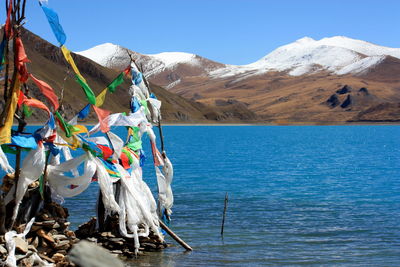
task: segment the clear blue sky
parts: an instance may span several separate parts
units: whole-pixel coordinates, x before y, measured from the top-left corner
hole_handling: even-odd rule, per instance
[[[194,53],[216,61],[231,64],[246,64],[256,61],[279,46],[292,42],[302,37],[307,36],[317,39],[338,35],[369,41],[381,45],[400,48],[400,0],[273,0],[138,0],[49,0],[49,6],[58,13],[67,36],[66,46],[73,51],[80,51],[102,43],[109,42],[122,45],[138,52],[147,54],[169,51],[177,51]],[[27,0],[27,28],[51,42],[56,43],[45,17],[36,0]],[[0,19],[4,20],[5,14],[3,2]]]

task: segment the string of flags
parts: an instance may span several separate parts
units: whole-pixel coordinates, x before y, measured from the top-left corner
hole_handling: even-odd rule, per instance
[[[160,121],[161,102],[150,91],[146,84],[144,76],[138,69],[134,62],[124,70],[105,88],[96,96],[76,65],[70,51],[65,45],[67,37],[59,21],[58,14],[47,5],[47,1],[38,1],[58,42],[65,59],[74,72],[77,84],[82,88],[88,103],[68,122],[61,113],[59,100],[55,91],[51,86],[28,71],[26,64],[29,60],[20,37],[13,34],[13,30],[10,26],[10,17],[12,6],[11,0],[4,29],[3,39],[0,45],[0,61],[2,69],[5,64],[5,43],[14,38],[16,55],[14,63],[16,70],[16,79],[10,84],[9,93],[3,114],[4,122],[0,128],[0,167],[7,173],[15,172],[8,162],[7,154],[27,152],[19,174],[18,182],[4,199],[6,204],[15,198],[16,204],[13,214],[13,220],[18,215],[20,203],[29,185],[38,179],[42,189],[46,185],[42,175],[46,172],[48,186],[50,186],[55,197],[71,197],[81,193],[90,185],[93,180],[98,180],[103,202],[107,212],[119,213],[120,234],[138,240],[138,236],[146,234],[138,232],[139,225],[151,230],[162,239],[158,219],[162,218],[168,222],[172,212],[173,198],[171,186],[173,175],[173,167],[165,152],[158,150],[152,124]],[[129,113],[113,113],[101,108],[106,100],[107,93],[114,93],[130,74],[132,83],[129,89],[131,100]],[[44,125],[31,134],[12,131],[14,115],[20,109],[28,117],[36,108],[47,112],[48,120]],[[142,168],[146,158],[142,144],[144,134],[149,136],[158,188],[158,201],[156,202],[143,178]],[[30,79],[35,84],[50,106],[37,99],[32,98],[20,88]],[[89,130],[83,125],[79,125],[78,121],[87,118],[92,107],[98,119],[98,123]],[[126,142],[110,130],[116,127],[128,128],[128,137]],[[113,183],[120,181],[122,192],[117,200],[113,190]],[[69,149],[80,149],[84,155],[73,158]],[[105,136],[92,136],[101,131]],[[139,242],[135,242],[135,249],[139,248]],[[78,169],[83,165],[83,172]]]

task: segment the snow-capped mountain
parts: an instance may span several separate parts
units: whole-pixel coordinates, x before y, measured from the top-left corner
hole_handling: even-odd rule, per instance
[[[278,48],[256,62],[246,65],[227,65],[214,62],[193,54],[177,52],[167,52],[156,54],[142,55],[117,45],[106,43],[78,53],[104,66],[117,69],[123,69],[129,62],[128,53],[136,55],[139,63],[144,65],[145,73],[150,78],[166,71],[172,71],[177,69],[181,65],[190,66],[197,69],[196,75],[202,74],[211,78],[218,78],[234,76],[251,76],[263,74],[269,72],[286,72],[292,76],[299,76],[309,74],[313,74],[322,71],[327,71],[339,75],[364,73],[381,62],[386,56],[390,56],[400,58],[400,48],[394,48],[384,47],[360,40],[353,39],[341,36],[336,36],[319,40],[315,40],[309,37],[305,37],[287,45]],[[171,80],[169,84],[163,86],[172,87],[172,83],[176,82],[178,80]]]
[[[216,69],[220,68],[224,65],[212,61],[198,56],[194,54],[181,52],[165,52],[157,54],[149,54],[147,55],[141,54],[115,44],[105,43],[94,47],[90,49],[76,53],[86,57],[94,61],[103,66],[120,70],[126,68],[130,61],[129,55],[132,55],[136,60],[137,64],[143,67],[146,76],[150,77],[169,70],[176,70],[179,66],[184,65],[191,68],[192,73],[197,75],[201,74],[205,74]],[[196,69],[195,74],[192,69]]]
[[[245,65],[231,65],[220,63],[189,53],[168,52],[157,54],[143,55],[114,44],[104,44],[78,53],[106,67],[122,70],[129,64],[129,54],[133,55],[136,61],[150,81],[182,96],[210,105],[223,105],[236,102],[241,103],[253,112],[269,120],[296,121],[330,121],[365,120],[365,118],[378,118],[388,110],[386,106],[395,107],[400,100],[400,48],[390,48],[341,36],[317,40],[306,37],[289,44],[279,47],[256,62]],[[344,94],[336,92],[347,84],[354,89]],[[394,119],[396,112],[388,112],[388,118]]]

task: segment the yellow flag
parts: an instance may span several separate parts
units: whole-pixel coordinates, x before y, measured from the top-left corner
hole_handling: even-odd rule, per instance
[[[86,82],[86,81],[80,73],[80,72],[75,63],[71,55],[69,50],[63,45],[61,48],[63,54],[66,60],[70,65],[76,74],[79,75],[82,80]]]
[[[96,105],[97,107],[101,107],[104,103],[107,91],[108,91],[108,88],[105,88],[96,98]]]
[[[83,125],[74,125],[74,129],[75,128],[79,130],[75,132],[74,130],[74,134],[85,133],[87,133],[89,136],[89,132],[87,128]]]
[[[68,143],[68,147],[74,150],[80,147],[81,142],[80,141],[75,135],[70,136],[72,137],[67,138],[65,132],[63,131],[59,128],[57,128],[57,133],[62,139]]]
[[[19,97],[20,91],[20,81],[18,76],[16,79],[11,98],[11,102],[8,111],[4,126],[0,128],[0,144],[12,143],[11,142],[11,130],[13,122],[14,115],[17,105]]]

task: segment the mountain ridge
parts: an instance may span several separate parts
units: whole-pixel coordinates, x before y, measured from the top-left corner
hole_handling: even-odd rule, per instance
[[[350,122],[377,122],[380,115],[383,121],[394,122],[400,119],[393,110],[400,101],[400,48],[389,48],[364,41],[338,36],[317,40],[307,37],[299,39],[292,43],[280,47],[255,62],[245,65],[229,65],[216,62],[189,53],[185,53],[186,61],[178,57],[174,63],[172,57],[168,58],[168,65],[162,58],[152,55],[143,55],[130,50],[142,67],[150,81],[184,97],[209,105],[215,105],[224,101],[239,101],[265,121],[271,123],[295,124],[299,123],[320,124],[340,124]],[[346,86],[352,87],[354,91],[342,96],[335,92]],[[362,97],[356,91],[363,88],[368,91],[369,97]],[[109,66],[118,69],[116,65],[119,61],[109,60]],[[101,57],[108,57],[107,53],[101,53]],[[333,107],[329,101],[336,103]],[[85,55],[87,51],[79,53]],[[123,56],[114,50],[117,55]]]

